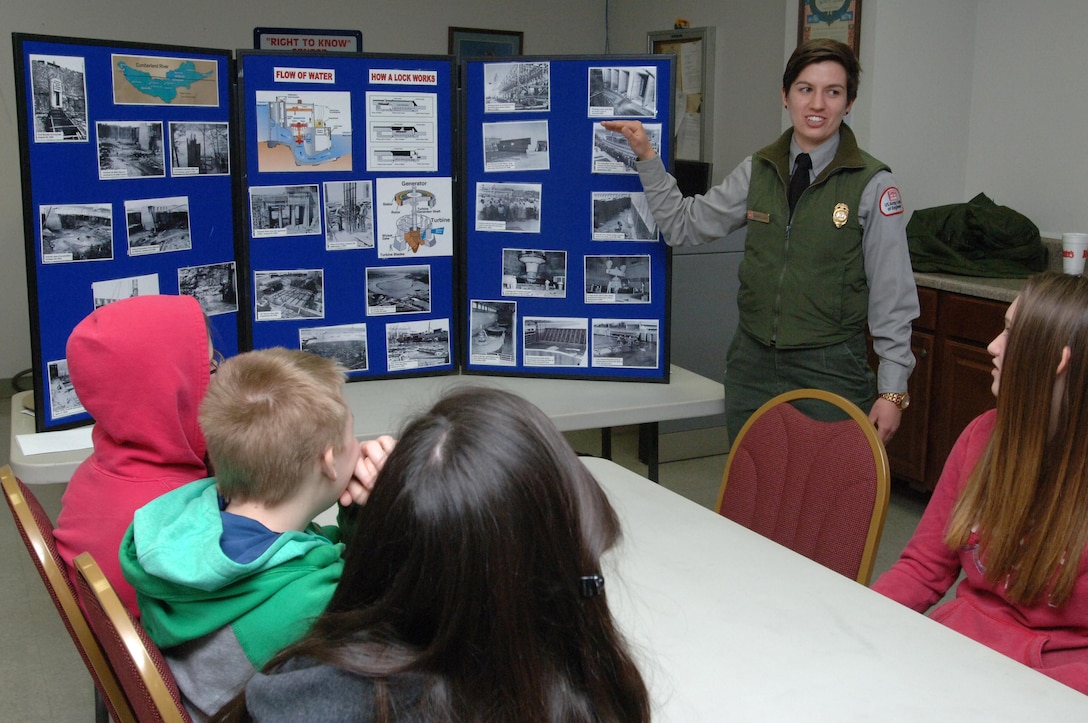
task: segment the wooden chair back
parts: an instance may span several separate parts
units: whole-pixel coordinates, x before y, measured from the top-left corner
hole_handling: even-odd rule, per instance
[[[870,579],[885,520],[890,490],[890,467],[884,446],[864,411],[840,395],[814,389],[799,389],[776,396],[756,411],[739,432],[730,451],[716,507],[719,513],[836,571],[867,585]],[[841,421],[819,421],[804,414],[793,405],[803,399],[832,405],[841,411]]]
[[[9,466],[5,465],[0,470],[0,483],[20,535],[62,621],[93,680],[97,697],[98,719],[102,720],[104,711],[118,723],[136,723],[137,719],[123,693],[119,682],[102,649],[94,635],[77,600],[75,588],[63,559],[59,556],[54,536],[54,525],[35,496],[13,473]]]
[[[132,618],[90,553],[84,552],[75,558],[78,585],[87,609],[87,618],[102,646],[138,719],[143,723],[190,723],[191,719],[182,701],[181,693],[162,653],[150,639],[140,623]]]

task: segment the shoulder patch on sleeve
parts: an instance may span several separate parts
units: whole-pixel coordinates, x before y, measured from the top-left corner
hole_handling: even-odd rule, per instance
[[[886,216],[891,216],[903,213],[903,207],[900,194],[897,187],[890,186],[881,194],[879,205],[881,213]]]

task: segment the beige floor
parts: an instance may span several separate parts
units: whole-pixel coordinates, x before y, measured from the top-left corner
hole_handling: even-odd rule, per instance
[[[0,595],[0,721],[93,721],[92,684],[37,575],[8,513],[0,514],[0,565],[6,572]],[[661,464],[661,484],[708,508],[714,504],[724,466],[724,455]],[[886,570],[912,534],[924,505],[924,499],[908,491],[894,490],[875,572]],[[617,462],[643,475],[647,470],[636,458],[637,429],[620,427],[614,434],[614,457]],[[58,511],[64,485],[41,485],[32,489],[54,520]],[[594,454],[599,453],[599,435],[595,432],[580,432],[567,435],[578,452]],[[0,398],[0,440],[9,438],[9,399]]]

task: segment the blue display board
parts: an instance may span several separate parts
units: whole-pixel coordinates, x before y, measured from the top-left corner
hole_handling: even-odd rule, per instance
[[[248,265],[243,295],[254,347],[287,346],[333,357],[345,367],[351,380],[408,374],[444,373],[456,370],[455,217],[453,128],[455,94],[452,57],[253,52],[238,53],[244,180],[238,236],[246,240]]]
[[[99,306],[133,295],[186,293],[198,299],[208,316],[215,347],[228,356],[238,352],[240,336],[234,238],[231,130],[233,62],[229,51],[14,34],[14,42],[35,400],[38,432],[89,422],[69,382],[65,349],[68,336],[77,323]]]
[[[663,243],[644,198],[630,149],[623,135],[603,129],[600,120],[623,119],[641,120],[663,159],[671,159],[673,66],[671,55],[581,57],[521,57],[506,60],[472,59],[463,64],[464,239],[463,270],[464,369],[469,372],[642,381],[669,381],[670,250]]]

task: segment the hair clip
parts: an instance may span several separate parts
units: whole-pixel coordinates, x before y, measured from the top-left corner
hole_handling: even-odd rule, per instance
[[[579,583],[581,595],[585,597],[594,597],[600,594],[603,589],[605,581],[603,577],[597,574],[580,577]]]

